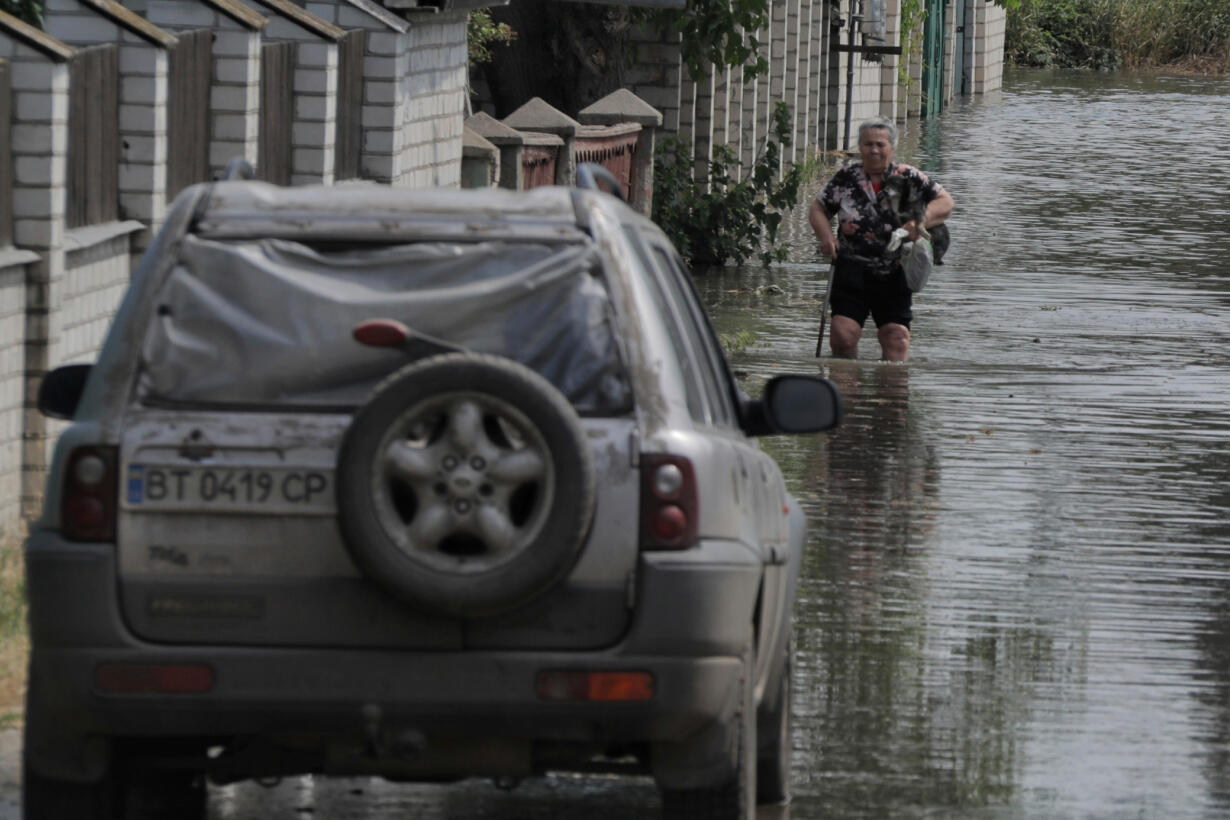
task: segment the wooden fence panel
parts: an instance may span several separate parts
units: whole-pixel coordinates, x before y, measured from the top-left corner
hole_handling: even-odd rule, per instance
[[[337,110],[337,124],[334,173],[337,180],[357,178],[360,171],[362,99],[363,95],[363,63],[366,44],[366,31],[359,29],[347,31],[339,46],[339,60]]]
[[[118,216],[119,131],[118,126],[118,47],[112,43],[78,50],[70,62],[68,172],[67,187],[67,228],[72,228],[114,221]]]
[[[209,152],[212,30],[204,29],[177,33],[177,42],[171,53],[169,72],[167,196],[169,200],[189,185],[210,180]]]
[[[256,176],[260,179],[280,185],[290,185],[292,167],[291,142],[294,107],[293,83],[297,49],[294,42],[273,42],[262,45],[259,140]]]
[[[11,133],[10,119],[11,113],[11,90],[9,62],[0,58],[0,248],[10,245],[12,241],[12,178]]]

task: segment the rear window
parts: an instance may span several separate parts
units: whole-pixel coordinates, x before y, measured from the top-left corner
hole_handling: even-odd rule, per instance
[[[553,383],[583,415],[616,415],[631,410],[631,393],[618,346],[614,318],[596,250],[588,244],[557,245],[507,242],[414,244],[327,249],[284,240],[227,241],[188,236],[180,244],[177,263],[160,288],[155,316],[143,342],[138,398],[148,404],[187,403],[195,405],[352,407],[362,403],[379,380],[416,358],[436,352],[459,350],[504,356],[530,367]],[[366,347],[353,340],[353,328],[370,319],[394,319],[410,328],[414,342],[406,350]]]

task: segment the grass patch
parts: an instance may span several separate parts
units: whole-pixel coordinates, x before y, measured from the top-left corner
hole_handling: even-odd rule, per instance
[[[744,329],[728,334],[719,334],[719,342],[728,357],[735,356],[744,352],[756,343],[756,337],[753,332]]]
[[[23,554],[19,543],[7,539],[0,546],[0,730],[14,727],[20,724],[24,703],[29,645],[27,626],[27,608]]]

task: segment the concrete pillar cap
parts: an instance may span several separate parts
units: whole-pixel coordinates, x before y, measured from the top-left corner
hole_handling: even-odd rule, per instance
[[[661,127],[664,116],[656,109],[627,89],[619,89],[604,97],[579,112],[578,121],[588,125],[610,125],[623,122],[634,122],[646,127]]]

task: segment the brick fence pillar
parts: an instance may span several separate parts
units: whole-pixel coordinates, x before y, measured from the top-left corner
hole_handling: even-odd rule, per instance
[[[305,7],[309,12],[343,30],[360,29],[366,32],[363,65],[359,177],[392,184],[404,184],[408,173],[405,165],[406,125],[409,118],[405,80],[409,71],[410,23],[382,6],[368,0],[307,0]]]
[[[524,135],[494,118],[485,112],[479,112],[468,118],[464,126],[499,149],[499,172],[495,178],[499,187],[515,190],[522,190],[525,184],[522,154],[525,141]]]
[[[663,125],[663,114],[627,89],[619,89],[582,110],[577,118],[580,123],[587,125],[613,125],[625,122],[634,122],[642,126],[633,158],[633,178],[635,182],[630,204],[640,213],[647,215],[652,212],[653,173],[656,131]]]
[[[40,509],[47,462],[48,427],[35,405],[38,387],[49,366],[51,335],[50,314],[58,307],[52,301],[64,276],[69,64],[75,50],[52,37],[0,12],[0,56],[10,61],[12,99],[11,118],[13,245],[37,253],[38,259],[28,261],[25,286],[24,335],[21,429],[20,502],[22,516],[29,519]]]
[[[147,18],[153,23],[170,31],[207,28],[213,31],[209,109],[209,168],[212,179],[221,177],[232,159],[242,157],[255,166],[258,156],[261,34],[267,20],[259,13],[233,0],[148,0]]]
[[[264,34],[266,40],[299,42],[294,70],[294,108],[291,143],[292,184],[333,183],[337,135],[339,44],[346,34],[343,29],[287,0],[252,0],[271,15]]]
[[[502,122],[510,127],[520,131],[550,134],[559,137],[564,143],[556,164],[555,184],[571,186],[576,182],[576,164],[574,156],[575,140],[580,123],[551,106],[539,97],[535,97],[504,118]]]

